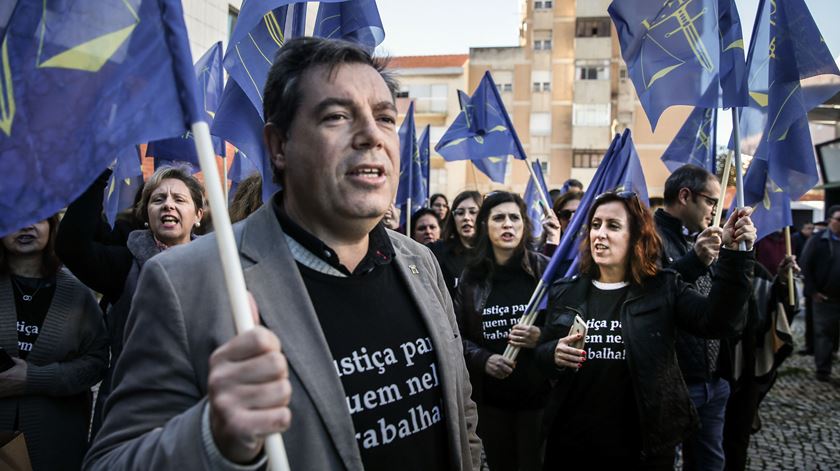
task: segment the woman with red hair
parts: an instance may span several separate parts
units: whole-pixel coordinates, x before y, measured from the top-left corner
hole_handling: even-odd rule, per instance
[[[676,360],[674,345],[676,327],[702,337],[719,338],[736,334],[743,326],[753,270],[755,230],[747,209],[735,210],[724,227],[721,253],[711,292],[706,299],[680,280],[676,272],[658,267],[661,245],[649,210],[642,205],[634,192],[608,193],[598,196],[587,213],[587,229],[580,249],[581,275],[555,282],[550,289],[548,312],[540,344],[535,351],[537,364],[558,379],[546,412],[547,437],[545,469],[557,469],[574,461],[595,469],[673,469],[674,448],[699,423]],[[587,328],[586,334],[569,334],[578,316]],[[750,251],[736,251],[739,242],[744,242]]]

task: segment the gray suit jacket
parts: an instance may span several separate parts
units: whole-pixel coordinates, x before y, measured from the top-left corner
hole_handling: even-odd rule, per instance
[[[115,368],[114,389],[105,406],[105,420],[86,459],[85,469],[206,469],[210,467],[201,432],[202,414],[207,394],[208,360],[213,351],[236,334],[214,236],[208,236],[150,259],[144,266],[126,327],[125,348]],[[234,229],[247,286],[257,301],[262,323],[278,335],[290,366],[292,426],[283,436],[292,470],[363,469],[344,392],[317,317],[271,204],[267,204]],[[389,231],[396,254],[394,262],[409,288],[429,330],[440,367],[452,469],[479,469],[480,442],[475,433],[477,417],[463,356],[462,345],[451,302],[439,268],[430,250],[405,237]]]

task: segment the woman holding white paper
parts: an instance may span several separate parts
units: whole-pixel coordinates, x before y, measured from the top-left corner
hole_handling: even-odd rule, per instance
[[[679,327],[696,335],[714,339],[735,334],[743,327],[745,307],[750,291],[754,253],[734,250],[742,240],[751,249],[755,236],[749,209],[736,210],[725,225],[718,271],[708,298],[701,296],[678,278],[675,272],[657,267],[661,246],[650,212],[633,192],[604,193],[594,201],[587,215],[587,227],[580,251],[581,276],[556,281],[550,289],[548,311],[540,344],[535,351],[536,362],[547,373],[559,379],[546,409],[547,443],[544,469],[555,469],[575,463],[584,463],[590,468],[653,469],[673,469],[674,448],[697,424],[697,417],[676,361],[674,346],[675,329]],[[576,315],[586,322],[588,328],[583,349],[570,347],[581,335],[567,335]]]
[[[537,344],[543,319],[541,314],[533,327],[518,324],[532,293],[548,262],[546,257],[527,248],[531,226],[523,199],[514,193],[496,192],[486,197],[475,219],[476,235],[472,240],[474,244],[455,297],[455,311],[463,339],[465,355],[479,418],[477,434],[481,437],[490,470],[537,470],[541,465],[539,430],[549,388],[547,379],[533,364],[533,349]],[[522,348],[516,363],[502,356],[507,344]]]

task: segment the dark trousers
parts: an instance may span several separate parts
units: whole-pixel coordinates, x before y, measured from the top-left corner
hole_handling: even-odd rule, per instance
[[[503,409],[483,404],[477,404],[478,416],[477,435],[481,438],[490,471],[539,471],[542,466],[543,445],[540,435],[543,413],[543,409],[529,410]]]
[[[707,471],[724,469],[723,431],[725,418],[726,406],[730,393],[730,387],[726,380],[719,378],[710,382],[688,384],[688,388],[691,399],[699,414],[701,428],[693,433],[683,444],[683,458],[685,470],[700,470]]]
[[[828,303],[816,302],[813,304],[814,338],[814,351],[816,370],[818,374],[830,375],[831,371],[832,354],[837,346],[838,330],[840,330],[840,303]]]
[[[811,297],[806,297],[805,302],[805,350],[809,352],[813,352],[814,346],[813,317],[813,301]]]
[[[760,394],[758,384],[750,378],[743,378],[740,387],[731,393],[726,407],[723,440],[723,447],[725,455],[725,471],[743,471],[746,467],[749,444]]]

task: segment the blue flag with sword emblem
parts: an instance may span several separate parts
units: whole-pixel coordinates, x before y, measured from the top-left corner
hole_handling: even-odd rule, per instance
[[[224,66],[231,78],[225,86],[220,106],[211,130],[212,134],[231,142],[255,164],[263,178],[263,200],[267,200],[279,188],[272,180],[271,165],[264,147],[262,130],[264,123],[262,98],[263,88],[275,54],[287,39],[303,36],[306,16],[306,3],[299,0],[245,0],[224,57]],[[357,37],[352,35],[357,29],[350,28],[351,37],[341,38],[352,41]],[[379,44],[360,44],[371,51]],[[327,3],[333,3],[337,0],[320,1],[322,7]],[[359,39],[367,39],[364,34]]]
[[[279,187],[273,182],[270,162],[263,141],[263,105],[262,100],[263,88],[274,57],[287,39],[302,36],[304,31],[306,3],[295,3],[291,0],[281,2],[246,0],[243,4],[223,61],[225,70],[231,75],[224,89],[219,107],[211,129],[212,134],[232,143],[255,164],[263,179],[263,200],[267,201]],[[254,16],[260,19],[256,22],[249,21]],[[267,7],[272,4],[273,9]]]
[[[507,159],[511,156],[517,159],[525,160],[526,154],[517,135],[494,82],[488,70],[484,75],[481,81],[471,97],[462,106],[462,110],[434,148],[446,161],[470,160],[493,181],[503,183],[504,179]],[[479,164],[483,160],[488,161],[493,165],[483,167]]]
[[[533,231],[531,235],[535,238],[540,237],[543,229],[540,223],[544,214],[542,207],[542,199],[540,195],[540,188],[544,195],[549,195],[548,191],[544,178],[540,161],[536,160],[530,164],[536,177],[537,181],[535,182],[534,178],[530,178],[523,195],[523,199],[527,208],[527,215],[532,222]]]
[[[196,63],[194,68],[200,102],[200,110],[204,116],[204,120],[212,126],[214,116],[218,108],[224,84],[224,72],[222,66],[222,47],[221,42],[216,42]],[[192,164],[193,169],[199,167],[199,162],[194,140],[191,132],[187,132],[184,136],[149,142],[146,154],[154,157],[156,162],[186,162]],[[214,151],[216,155],[224,155],[224,141],[217,137],[212,137]]]
[[[815,88],[808,93],[804,92],[800,80],[822,74],[840,75],[838,68],[803,0],[760,0],[748,58],[748,78],[750,106],[744,109],[740,120],[741,140],[741,151],[754,156],[748,172],[749,180],[745,184],[745,204],[750,205],[762,202],[768,210],[776,198],[770,193],[783,193],[791,200],[799,199],[818,182],[818,172],[806,114],[810,109],[840,91],[839,85]]]
[[[385,35],[378,9],[374,0],[349,0],[336,3],[320,3],[312,36],[319,37],[341,39],[347,40],[365,46],[371,54],[376,46],[384,40]]]
[[[623,0],[612,2],[608,10],[618,32],[622,54],[642,105],[653,130],[665,108],[674,105],[691,105],[708,108],[743,106],[747,103],[744,66],[744,49],[739,16],[733,0]]]
[[[495,157],[488,158],[472,159],[471,162],[474,166],[476,168],[487,176],[492,181],[500,183],[504,183],[507,165],[507,158],[502,159]],[[469,95],[458,89],[459,105],[462,111],[466,109],[470,99]]]
[[[0,164],[5,170],[0,177],[0,234],[5,234],[54,214],[81,194],[119,154],[137,144],[163,138],[183,135],[191,124],[200,120],[191,56],[180,0],[46,0],[16,2],[1,28],[0,49]]]
[[[717,109],[695,107],[662,156],[661,159],[671,173],[685,164],[692,164],[702,167],[714,174],[716,169],[716,152],[715,131],[717,123]]]

